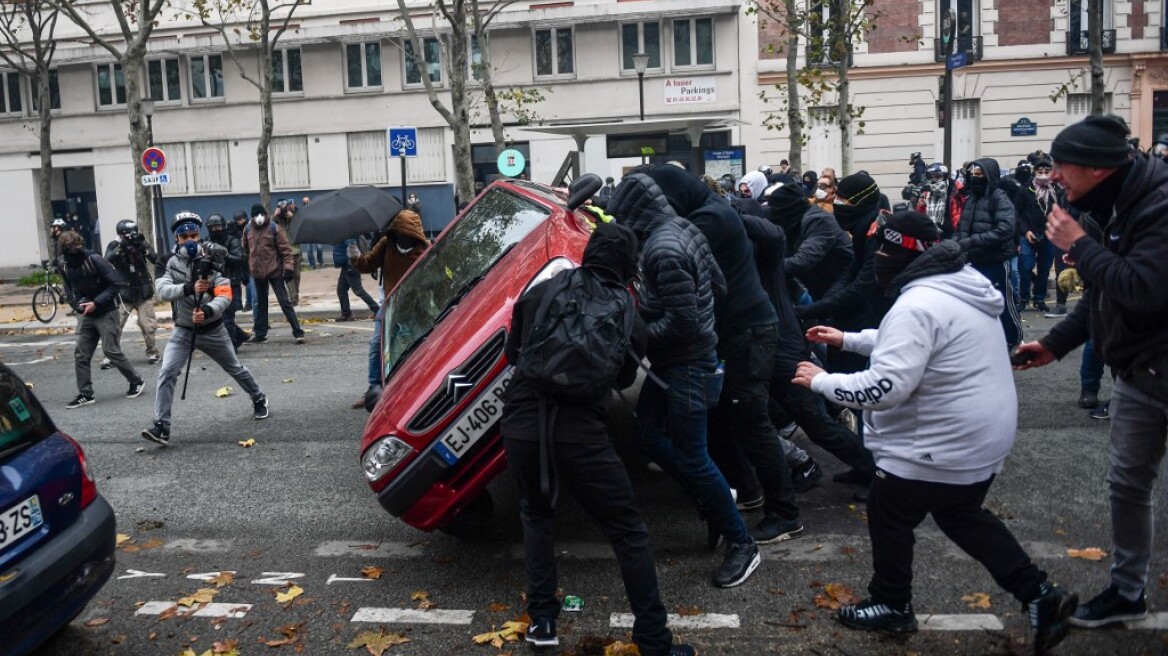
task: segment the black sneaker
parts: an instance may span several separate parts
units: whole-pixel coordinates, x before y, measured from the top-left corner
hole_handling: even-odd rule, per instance
[[[556,635],[555,622],[552,618],[542,617],[532,621],[528,628],[526,636],[526,641],[532,645],[541,647],[548,646],[555,646],[559,645],[559,641]]]
[[[74,409],[95,403],[95,398],[84,394],[79,394],[73,400],[66,404],[66,409]]]
[[[1039,301],[1033,302],[1033,309],[1038,312],[1044,313],[1044,314],[1050,311],[1050,309],[1045,302]]]
[[[260,420],[267,418],[269,415],[268,403],[265,395],[261,395],[259,399],[253,401],[253,419]]]
[[[99,370],[108,370],[113,368],[114,366],[112,362],[109,358],[103,358],[99,366]]]
[[[1064,639],[1070,627],[1066,620],[1075,612],[1078,602],[1078,595],[1070,594],[1048,582],[1044,582],[1040,589],[1040,595],[1025,605],[1024,610],[1028,611],[1034,638],[1034,653],[1041,654],[1052,648]]]
[[[1027,301],[1023,301],[1016,304],[1016,308],[1019,313],[1024,312],[1029,309],[1029,305]]]
[[[767,544],[794,539],[799,537],[803,534],[804,528],[799,518],[784,520],[775,515],[768,515],[758,524],[751,534],[757,544]]]
[[[1093,409],[1099,406],[1098,394],[1094,391],[1082,390],[1078,402],[1079,407],[1085,409]]]
[[[735,587],[745,582],[761,563],[761,559],[757,545],[752,541],[748,543],[732,543],[728,546],[724,560],[715,573],[713,581],[716,586],[723,588]]]
[[[1065,304],[1056,304],[1054,308],[1044,314],[1045,317],[1050,318],[1061,318],[1067,316],[1068,312]]]
[[[294,335],[294,340],[296,344],[301,345],[305,343],[305,337],[304,332],[298,335]]]
[[[1111,585],[1086,603],[1079,606],[1068,620],[1072,625],[1081,628],[1099,628],[1113,623],[1129,621],[1136,621],[1144,619],[1147,614],[1146,594],[1142,591],[1137,601],[1129,601],[1120,594],[1117,586]]]
[[[910,602],[903,605],[879,603],[869,598],[857,604],[843,606],[837,613],[837,618],[841,623],[850,628],[871,631],[879,630],[894,633],[907,633],[916,632],[918,627],[916,618]]]
[[[136,398],[141,395],[144,387],[144,381],[140,380],[131,383],[126,394],[126,398]]]
[[[1096,408],[1092,410],[1088,413],[1091,418],[1101,420],[1110,420],[1109,409],[1109,402],[1104,402]]]
[[[169,430],[169,426],[157,421],[149,428],[140,432],[143,438],[164,446],[168,446],[170,437]]]
[[[696,650],[691,646],[687,644],[676,644],[678,645],[673,645],[667,653],[667,656],[697,656]]]
[[[871,484],[873,476],[873,472],[866,472],[856,469],[852,469],[844,472],[833,475],[833,481],[837,483],[852,485],[857,485],[866,487]]]
[[[809,458],[807,461],[792,468],[791,471],[792,482],[794,489],[797,493],[803,493],[813,488],[823,478],[823,472],[820,466],[814,460]]]
[[[155,364],[159,362],[161,358],[159,354],[155,353],[148,356],[147,363],[150,364]]]
[[[257,334],[253,334],[247,342],[258,344],[266,343],[268,340],[265,336],[261,336]]]

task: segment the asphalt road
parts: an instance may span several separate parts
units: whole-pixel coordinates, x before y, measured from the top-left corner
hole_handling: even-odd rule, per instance
[[[348,407],[362,390],[370,322],[312,324],[308,344],[298,347],[278,324],[266,345],[244,347],[244,359],[270,397],[271,418],[253,422],[246,394],[217,399],[215,389],[234,383],[206,358],[196,357],[187,400],[175,403],[172,443],[166,450],[147,443],[137,433],[150,424],[155,368],[146,365],[138,335],[128,335],[126,350],[151,384],[140,399],[124,399],[125,383],[116,371],[94,372],[98,404],[73,411],[63,406],[75,393],[70,335],[0,337],[0,358],[31,383],[62,429],[81,440],[97,473],[99,488],[117,511],[120,533],[131,538],[120,546],[116,575],[77,620],[38,652],[42,656],[126,654],[176,656],[189,647],[200,655],[217,641],[236,640],[241,654],[288,653],[335,655],[367,653],[347,646],[363,631],[399,632],[410,640],[387,654],[489,654],[526,651],[525,645],[475,645],[472,638],[522,614],[523,567],[518,512],[509,478],[493,484],[498,521],[470,542],[414,530],[382,511],[364,481],[357,451],[366,413]],[[764,564],[747,584],[731,590],[715,589],[708,578],[721,557],[705,550],[703,526],[670,479],[647,471],[633,471],[634,483],[650,527],[665,602],[677,621],[676,634],[706,654],[1029,654],[1028,627],[1020,606],[928,522],[917,532],[915,605],[918,614],[936,616],[912,637],[896,639],[843,629],[814,601],[828,583],[844,584],[862,595],[871,567],[863,506],[851,502],[852,489],[829,482],[799,497],[807,535],[798,540],[764,548]],[[1015,449],[988,501],[1053,579],[1087,599],[1106,584],[1108,563],[1068,558],[1066,548],[1110,547],[1105,481],[1107,426],[1078,409],[1077,353],[1052,368],[1018,374],[1020,428]],[[616,566],[602,537],[572,501],[565,501],[559,524],[561,589],[585,599],[584,611],[561,615],[562,653],[598,653],[585,647],[595,636],[628,639],[619,614],[628,612]],[[1139,626],[1070,635],[1058,654],[1161,654],[1168,651],[1167,613]],[[203,588],[219,572],[233,572],[200,617],[170,617],[174,602]],[[1148,596],[1152,609],[1168,610],[1168,540],[1159,531]],[[1028,312],[1029,337],[1039,334],[1053,322]],[[282,640],[287,625],[297,625],[296,642],[270,648],[260,642]],[[962,596],[988,593],[989,608],[972,609]],[[286,604],[276,602],[290,581],[304,592]],[[811,447],[831,477],[842,465]],[[385,570],[376,581],[361,574],[368,565]],[[996,412],[968,399],[974,411]]]

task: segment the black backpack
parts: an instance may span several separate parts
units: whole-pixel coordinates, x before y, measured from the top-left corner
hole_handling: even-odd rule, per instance
[[[626,355],[631,352],[630,338],[634,325],[636,311],[630,292],[618,283],[604,280],[585,269],[572,269],[558,274],[551,279],[536,312],[531,333],[525,341],[516,369],[550,397],[571,401],[589,402],[601,399],[615,386]]]

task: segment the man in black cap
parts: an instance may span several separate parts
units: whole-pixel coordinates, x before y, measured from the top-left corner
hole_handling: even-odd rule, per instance
[[[1035,653],[1043,653],[1064,638],[1078,599],[1049,583],[1004,524],[984,506],[985,496],[1013,447],[1017,426],[1016,391],[997,318],[1005,301],[986,278],[966,265],[962,249],[953,241],[940,241],[940,230],[927,215],[904,210],[877,220],[872,239],[878,243],[874,267],[877,285],[896,301],[877,329],[848,334],[822,325],[808,331],[809,339],[869,356],[869,368],[854,374],[830,374],[809,362],[800,363],[794,381],[836,402],[864,411],[866,445],[872,450],[878,467],[869,494],[867,512],[874,567],[867,600],[840,608],[837,619],[850,628],[905,633],[918,629],[912,602],[912,557],[915,529],[929,514],[946,536],[985,567],[999,585],[1021,602],[1031,621]],[[987,414],[967,402],[971,397],[1001,411]]]
[[[1057,204],[1047,216],[1046,235],[1056,246],[1066,251],[1086,285],[1085,296],[1072,312],[1039,341],[1023,344],[1018,351],[1031,359],[1023,368],[1047,365],[1091,339],[1096,354],[1118,374],[1111,398],[1110,469],[1108,474],[1114,562],[1110,571],[1110,585],[1076,612],[1071,622],[1089,629],[1145,617],[1147,611],[1146,590],[1153,540],[1153,493],[1168,439],[1168,323],[1168,186],[1168,165],[1158,158],[1132,151],[1127,140],[1128,128],[1121,117],[1094,115],[1064,129],[1052,142],[1053,180],[1065,186],[1067,202],[1082,211],[1078,221]]]

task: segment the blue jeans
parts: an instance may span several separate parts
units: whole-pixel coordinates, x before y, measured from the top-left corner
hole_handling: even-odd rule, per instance
[[[1087,340],[1084,345],[1081,362],[1080,371],[1080,382],[1081,390],[1098,393],[1104,371],[1104,363],[1096,354],[1091,340]]]
[[[651,378],[644,383],[637,405],[638,428],[637,433],[638,446],[698,500],[714,525],[718,527],[728,541],[741,544],[751,542],[749,531],[738,512],[728,484],[709,456],[707,442],[707,411],[716,404],[721,393],[723,373],[716,371],[716,360],[712,356],[702,360],[661,368],[653,367],[651,371],[669,387],[665,390]]]
[[[1056,247],[1049,240],[1045,239],[1032,244],[1023,237],[1020,241],[1019,270],[1020,277],[1019,284],[1019,293],[1023,302],[1033,300],[1034,303],[1044,303],[1047,297],[1047,289],[1050,273],[1057,251]]]
[[[1012,296],[1016,303],[1020,300],[1019,295],[1020,278],[1019,273],[1019,257],[1016,255],[1009,260],[1009,272],[1008,276],[1010,288],[1012,292]]]

